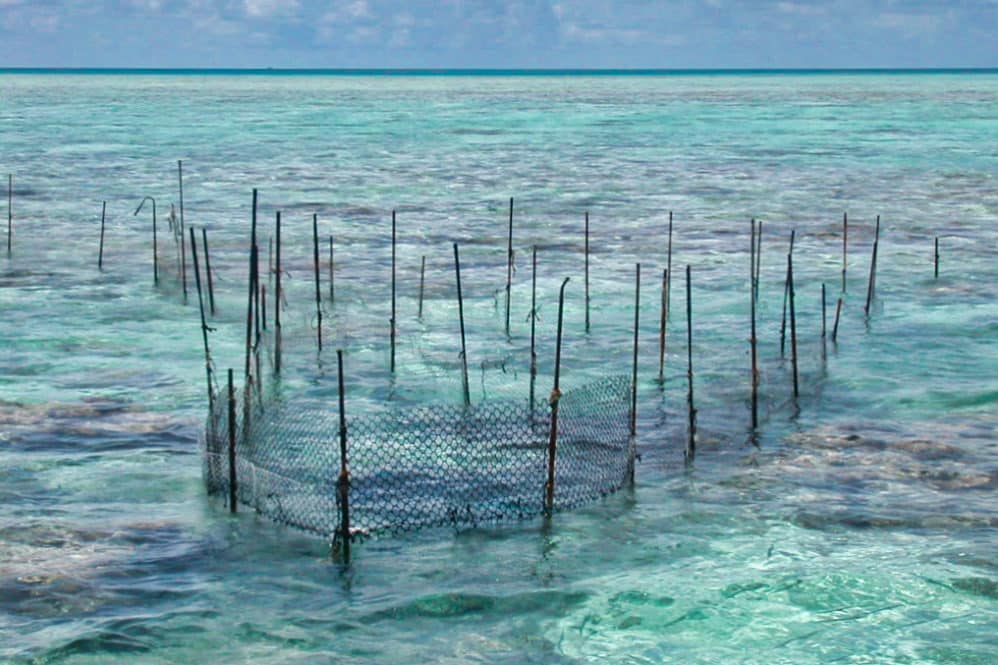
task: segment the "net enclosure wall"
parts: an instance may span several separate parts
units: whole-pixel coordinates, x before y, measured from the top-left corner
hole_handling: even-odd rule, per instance
[[[527,399],[499,398],[468,406],[444,404],[402,406],[366,416],[347,413],[350,531],[353,536],[394,534],[429,527],[465,527],[527,519],[543,514],[552,408],[545,400],[531,405]],[[337,485],[340,470],[339,419],[335,395],[327,404],[303,404],[259,397],[252,389],[236,394],[234,441],[237,501],[277,521],[331,539],[342,531]],[[610,376],[563,393],[559,400],[553,510],[573,509],[620,489],[633,473],[634,450],[629,428],[630,384],[627,376]],[[209,493],[230,496],[228,397],[224,391],[215,397],[216,411],[209,418],[205,443],[205,477]]]

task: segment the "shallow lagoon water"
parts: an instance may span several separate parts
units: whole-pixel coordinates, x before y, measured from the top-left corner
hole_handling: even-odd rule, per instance
[[[998,212],[998,75],[985,74],[470,77],[7,75],[0,77],[3,171],[14,172],[14,253],[0,260],[0,659],[16,662],[410,662],[992,662],[998,621],[995,488],[998,385],[996,219]],[[547,391],[557,285],[570,275],[563,386],[629,368],[634,262],[644,269],[637,484],[634,489],[552,520],[460,531],[439,530],[363,543],[349,570],[330,563],[325,544],[246,513],[233,518],[204,494],[197,440],[207,404],[197,314],[174,286],[152,287],[149,211],[131,215],[143,195],[156,196],[162,227],[176,188],[175,160],[185,160],[185,221],[209,229],[220,304],[211,339],[215,366],[239,368],[250,189],[261,191],[261,225],[284,210],[291,343],[285,393],[323,400],[332,388],[334,357],[316,358],[311,342],[309,215],[337,239],[337,305],[328,309],[331,338],[347,349],[352,410],[374,409],[385,400],[460,400],[450,242],[462,242],[474,400],[503,389],[479,364],[526,367],[529,246],[540,246],[541,392]],[[657,385],[658,285],[669,209],[675,212],[674,269],[692,264],[699,445],[695,466],[685,469],[685,353],[682,281],[673,282],[666,383]],[[748,219],[764,220],[759,334],[764,418],[757,437],[748,433]],[[789,367],[778,355],[785,244],[795,227],[802,396],[791,401]],[[840,295],[842,211],[850,216],[849,280],[838,343],[820,358],[820,283]],[[393,384],[386,374],[390,211],[399,208],[400,372]],[[503,342],[501,310],[507,197],[516,196],[514,339]],[[584,335],[581,282],[582,213],[587,209],[593,228],[593,331]],[[863,317],[874,218],[882,222],[874,316]],[[427,254],[427,316],[415,321],[418,259]],[[95,268],[101,200],[109,201],[104,272]],[[932,277],[932,241],[940,236],[941,276]]]

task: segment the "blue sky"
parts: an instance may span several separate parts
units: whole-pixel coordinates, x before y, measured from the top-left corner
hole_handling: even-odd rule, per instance
[[[637,67],[660,68],[768,67],[998,67],[998,0],[435,0],[0,0],[0,67],[471,67]]]

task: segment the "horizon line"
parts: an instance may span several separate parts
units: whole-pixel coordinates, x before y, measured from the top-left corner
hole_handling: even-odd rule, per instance
[[[998,73],[998,67],[782,67],[767,68],[747,67],[688,68],[647,68],[643,67],[623,68],[610,67],[604,68],[516,68],[494,67],[471,68],[427,67],[259,67],[0,67],[0,74],[88,74],[92,73],[115,74],[168,74],[175,73],[236,74],[317,74],[348,75],[510,75],[564,75],[569,74],[610,75],[754,74],[847,73]]]

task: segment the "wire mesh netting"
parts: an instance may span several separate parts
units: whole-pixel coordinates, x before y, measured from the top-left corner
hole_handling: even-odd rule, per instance
[[[465,527],[526,519],[543,514],[552,408],[548,402],[531,403],[525,399],[496,399],[469,406],[440,404],[393,408],[385,413],[347,417],[350,523],[353,535],[381,535],[441,526]],[[331,539],[342,528],[336,485],[340,470],[339,419],[336,403],[304,405],[260,397],[251,390],[236,395],[234,440],[237,501],[279,522]],[[553,510],[577,507],[614,492],[625,484],[633,468],[634,450],[629,430],[630,384],[626,376],[612,376],[566,392],[560,396]],[[228,395],[218,394],[215,414],[209,418],[205,443],[205,478],[210,493],[230,496]]]

